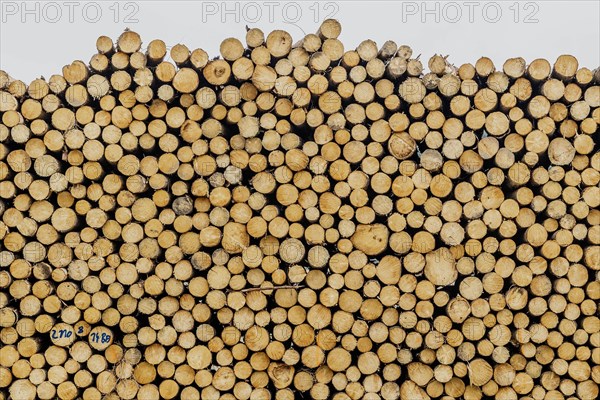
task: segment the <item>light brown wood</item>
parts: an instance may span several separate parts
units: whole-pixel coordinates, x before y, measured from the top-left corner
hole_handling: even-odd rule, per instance
[[[21,399],[297,399],[551,399],[598,399],[600,230],[599,71],[582,67],[574,56],[560,55],[554,63],[513,57],[497,65],[487,56],[456,68],[450,56],[435,54],[425,62],[409,46],[363,40],[353,50],[343,46],[340,22],[329,19],[295,43],[289,32],[248,28],[244,38],[224,38],[216,58],[180,43],[170,47],[159,39],[144,43],[140,35],[127,29],[116,41],[101,35],[88,65],[79,59],[63,67],[63,73],[25,83],[0,70],[0,398]]]

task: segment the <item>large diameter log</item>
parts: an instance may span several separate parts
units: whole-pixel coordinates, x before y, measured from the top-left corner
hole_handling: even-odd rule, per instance
[[[359,225],[351,239],[353,244],[357,249],[362,251],[366,254],[372,256],[380,254],[387,248],[388,244],[389,229],[384,224],[374,224],[372,225]]]

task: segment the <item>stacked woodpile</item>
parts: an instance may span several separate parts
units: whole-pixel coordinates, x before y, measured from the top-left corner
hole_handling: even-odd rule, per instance
[[[0,399],[220,399],[261,400],[322,399],[409,400],[432,399],[598,399],[600,378],[600,208],[600,71],[581,67],[573,56],[563,54],[555,61],[510,59],[500,66],[485,57],[457,68],[439,54],[424,63],[408,46],[367,40],[348,50],[339,39],[341,25],[329,20],[295,44],[288,32],[248,29],[244,42],[233,37],[223,40],[217,59],[181,44],[168,49],[161,39],[144,44],[137,33],[126,30],[115,42],[102,35],[89,62],[74,61],[58,74],[26,84],[0,71]]]

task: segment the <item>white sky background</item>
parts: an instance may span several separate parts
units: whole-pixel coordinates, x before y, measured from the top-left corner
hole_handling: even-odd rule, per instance
[[[181,42],[191,49],[204,48],[212,58],[217,56],[220,42],[227,37],[236,37],[244,42],[245,26],[259,27],[266,33],[274,29],[284,29],[291,33],[295,41],[301,39],[304,34],[316,31],[322,18],[332,17],[342,21],[341,40],[347,49],[355,48],[363,39],[374,39],[380,47],[388,39],[412,46],[415,56],[421,54],[424,65],[432,54],[449,55],[449,60],[457,66],[466,62],[474,63],[481,56],[491,57],[499,68],[507,58],[522,56],[528,61],[542,57],[552,62],[561,54],[574,54],[582,65],[595,70],[600,64],[600,1],[375,1],[299,1],[295,2],[265,1],[197,1],[94,1],[0,1],[0,67],[14,78],[28,82],[42,75],[48,77],[61,71],[62,66],[78,59],[87,62],[96,51],[95,44],[97,36],[106,35],[114,39],[127,27],[140,33],[145,44],[156,37],[164,40],[169,47]]]

